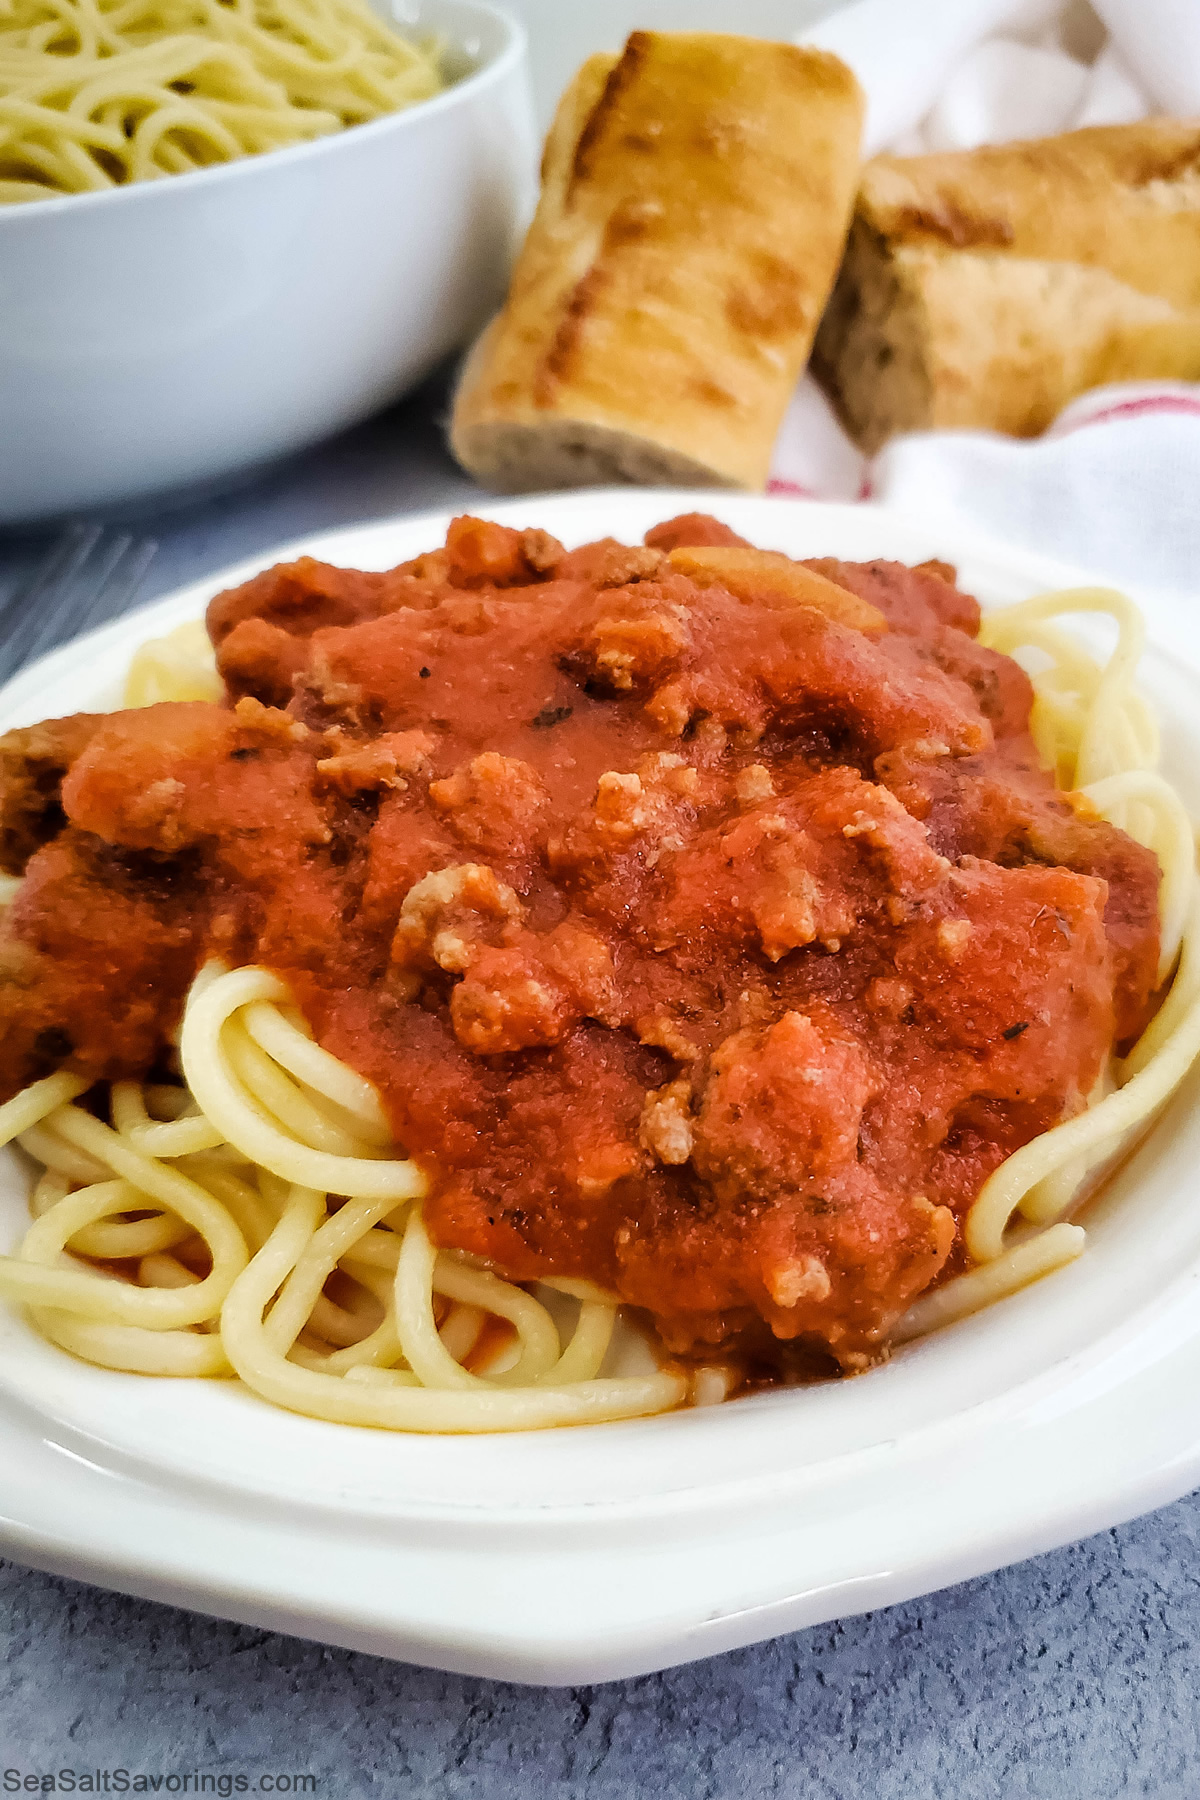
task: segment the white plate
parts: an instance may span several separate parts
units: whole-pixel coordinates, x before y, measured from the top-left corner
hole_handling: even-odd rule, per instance
[[[232,1384],[151,1379],[91,1369],[42,1342],[15,1312],[0,1309],[0,1548],[34,1565],[232,1618],[462,1672],[532,1682],[573,1683],[629,1676],[916,1595],[1095,1531],[1175,1498],[1200,1481],[1200,1207],[1194,1188],[1200,1135],[1192,1081],[1089,1214],[1089,1247],[1080,1262],[852,1382],[770,1394],[652,1420],[493,1438],[431,1438],[352,1430],[278,1412]],[[1047,562],[868,507],[628,490],[512,501],[486,508],[494,518],[549,527],[570,544],[605,533],[636,540],[650,523],[687,509],[713,510],[755,541],[800,554],[954,559],[964,586],[995,603],[1082,578]],[[56,652],[0,693],[0,725],[117,703],[125,665],[138,642],[198,613],[211,594],[263,566],[256,558]],[[1164,723],[1165,770],[1200,814],[1200,633],[1188,619],[1155,611],[1144,681]],[[343,564],[382,569],[441,541],[447,515],[423,515],[311,538],[302,548]],[[9,1248],[23,1230],[25,1186],[17,1155],[0,1168],[0,1244]]]

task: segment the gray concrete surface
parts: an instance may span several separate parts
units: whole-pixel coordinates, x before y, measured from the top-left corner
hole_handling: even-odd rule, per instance
[[[438,1674],[213,1621],[0,1564],[0,1793],[35,1791],[26,1780],[74,1775],[74,1792],[306,1792],[339,1800],[370,1796],[497,1800],[640,1799],[924,1800],[1200,1800],[1200,1496],[1084,1544],[923,1600],[652,1677],[593,1688],[534,1690]],[[320,451],[217,496],[136,517],[161,542],[142,599],[306,532],[391,512],[467,502],[472,486],[447,462],[435,424],[441,392],[436,388]],[[48,540],[39,533],[0,537],[0,600],[34,567]],[[316,1785],[285,1788],[278,1777],[311,1776]],[[139,1773],[160,1787],[136,1788]]]
[[[38,1775],[63,1769],[243,1776],[253,1793],[264,1776],[311,1774],[319,1800],[532,1800],[758,1800],[1125,1800],[1193,1800],[1200,1791],[1200,1500],[1193,1499],[1086,1543],[922,1600],[651,1677],[589,1688],[538,1690],[440,1674],[209,1620],[23,1570],[0,1567],[0,1793],[7,1768]]]

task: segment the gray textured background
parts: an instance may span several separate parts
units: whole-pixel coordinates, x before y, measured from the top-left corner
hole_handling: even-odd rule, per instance
[[[3,1657],[0,1687],[0,1792],[4,1768],[238,1772],[255,1783],[263,1772],[312,1772],[318,1796],[444,1796],[448,1800],[561,1800],[578,1794],[605,1800],[742,1800],[743,1795],[798,1800],[1117,1800],[1194,1800],[1200,1789],[1197,1689],[1200,1678],[1200,1500],[1195,1498],[1084,1544],[906,1605],[650,1677],[595,1687],[540,1690],[440,1674],[222,1623],[5,1566],[0,1568]]]
[[[99,1769],[245,1776],[252,1792],[263,1774],[312,1773],[318,1796],[595,1797],[599,1800],[733,1800],[757,1795],[836,1800],[1116,1800],[1120,1796],[1200,1800],[1200,1496],[1087,1543],[907,1605],[644,1679],[589,1688],[538,1690],[438,1674],[205,1619],[0,1563],[0,1795],[12,1787],[4,1775]],[[329,446],[214,499],[135,517],[161,543],[141,600],[307,532],[403,510],[464,503],[475,490],[447,461],[436,427],[437,387]],[[0,536],[0,603],[35,567],[49,539],[40,534]]]

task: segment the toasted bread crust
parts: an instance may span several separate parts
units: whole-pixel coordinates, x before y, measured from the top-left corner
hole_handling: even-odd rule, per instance
[[[743,487],[763,486],[779,421],[809,350],[840,256],[855,186],[862,100],[851,72],[827,53],[723,35],[633,33],[621,58],[591,57],[564,96],[546,144],[541,202],[514,274],[508,302],[465,367],[454,409],[450,444],[462,464],[492,486],[570,485],[599,478],[688,481]]]
[[[876,157],[864,170],[846,257],[814,347],[813,368],[859,445],[872,453],[897,431],[925,428],[991,428],[1026,437],[1042,431],[1071,399],[1091,386],[1122,379],[1200,376],[1200,122],[1156,119],[979,150],[914,158]]]

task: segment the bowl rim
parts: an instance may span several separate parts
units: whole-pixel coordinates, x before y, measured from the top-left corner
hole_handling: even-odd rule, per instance
[[[157,204],[183,186],[184,194],[197,194],[216,182],[250,178],[257,172],[294,164],[328,153],[347,143],[364,145],[392,131],[402,131],[436,111],[448,111],[527,63],[528,34],[522,21],[513,13],[489,0],[448,0],[454,8],[475,14],[501,30],[500,47],[469,74],[428,98],[376,118],[308,142],[253,154],[175,176],[80,193],[51,193],[45,199],[0,206],[0,238],[8,231],[104,205]],[[405,22],[390,20],[395,27]]]

